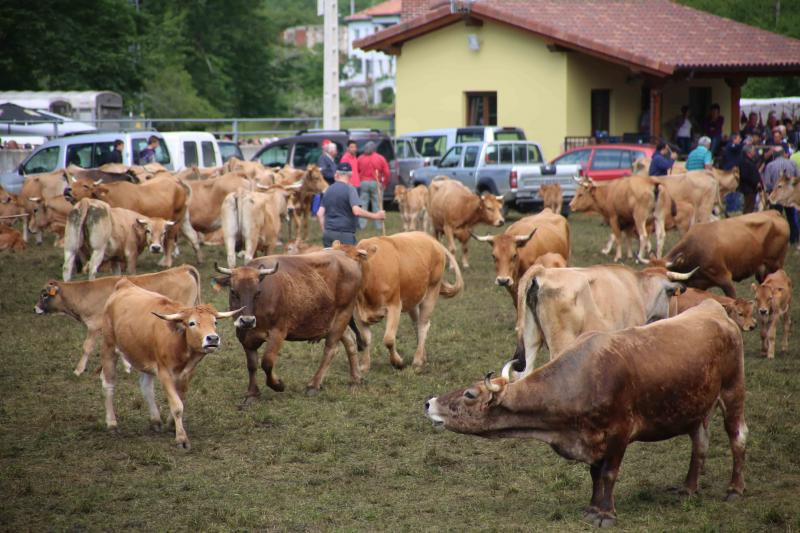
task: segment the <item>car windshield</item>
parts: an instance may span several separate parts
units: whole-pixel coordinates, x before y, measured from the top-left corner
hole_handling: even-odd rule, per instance
[[[512,130],[502,129],[504,130],[496,130],[494,134],[495,140],[502,141],[508,140],[509,141],[521,140],[525,140],[524,134],[519,130],[514,129]]]
[[[234,143],[219,143],[220,152],[224,163],[225,162],[232,157],[242,158],[241,152],[238,146]],[[284,162],[285,164],[285,157]]]
[[[416,137],[414,140],[415,147],[421,156],[431,158],[439,157],[443,154],[447,147],[447,143],[446,136],[442,135],[433,135],[431,136],[426,136]]]
[[[55,170],[58,165],[59,146],[54,146],[42,149],[37,152],[23,165],[22,172],[24,174],[33,174],[49,172]]]

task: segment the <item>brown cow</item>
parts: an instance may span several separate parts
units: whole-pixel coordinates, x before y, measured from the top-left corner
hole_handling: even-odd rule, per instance
[[[29,198],[28,203],[32,208],[32,214],[28,218],[27,228],[28,232],[39,235],[46,230],[57,235],[54,245],[63,245],[63,239],[67,217],[74,206],[66,200],[63,196],[55,196],[47,198]]]
[[[287,213],[287,200],[290,192],[280,186],[272,186],[267,190],[253,192],[241,190],[229,194],[225,199],[222,206],[223,232],[226,250],[228,268],[234,268],[236,264],[236,241],[242,241],[245,264],[251,262],[258,252],[268,256],[277,245],[282,219]]]
[[[537,215],[525,217],[508,227],[503,234],[478,237],[473,235],[476,239],[491,244],[496,274],[495,283],[506,288],[516,306],[517,292],[516,285],[521,277],[536,261],[542,255],[553,252],[568,260],[570,255],[570,229],[565,217],[546,208]]]
[[[621,248],[622,229],[628,225],[633,225],[639,238],[638,260],[642,260],[646,256],[649,243],[647,228],[648,219],[653,218],[656,241],[656,256],[661,257],[665,238],[665,216],[672,208],[672,201],[662,185],[654,178],[639,176],[623,177],[601,185],[588,178],[580,181],[574,197],[570,203],[570,209],[577,212],[588,211],[598,212],[610,226],[616,241],[615,261],[619,261],[622,255]]]
[[[781,269],[767,276],[761,285],[752,284],[752,289],[755,295],[756,307],[757,305],[761,340],[762,344],[761,355],[770,359],[774,359],[775,347],[775,339],[777,332],[778,321],[782,320],[783,330],[783,336],[781,346],[781,352],[786,353],[788,346],[789,332],[791,325],[791,315],[790,310],[792,295],[792,281],[785,271]]]
[[[503,225],[505,221],[502,213],[503,205],[503,197],[484,192],[479,197],[461,183],[443,176],[438,176],[432,181],[429,190],[430,203],[428,211],[437,241],[444,232],[448,242],[448,250],[455,255],[455,246],[454,237],[462,243],[462,264],[464,268],[469,268],[468,251],[468,243],[474,227],[481,223],[499,227]]]
[[[386,318],[386,327],[383,341],[389,352],[390,363],[396,368],[404,368],[404,362],[396,347],[396,337],[402,311],[407,313],[415,326],[417,334],[417,346],[412,365],[416,369],[422,368],[427,360],[425,345],[432,315],[439,297],[452,298],[463,290],[463,280],[455,257],[440,243],[424,232],[407,232],[385,237],[378,237],[362,240],[354,247],[335,242],[333,248],[342,248],[351,258],[358,259],[360,254],[366,253],[368,258],[362,261],[362,283],[358,296],[354,315],[365,345],[361,351],[361,373],[369,372],[371,361],[370,352],[371,336],[370,327]],[[455,272],[455,284],[444,282],[445,260]]]
[[[74,372],[77,376],[84,372],[89,358],[94,350],[96,340],[101,333],[104,307],[107,300],[121,276],[110,276],[90,281],[80,281],[64,282],[50,279],[42,290],[34,310],[38,315],[54,313],[64,314],[75,319],[87,328],[82,354]],[[162,294],[187,306],[200,304],[200,277],[197,269],[187,264],[175,268],[155,273],[131,276],[126,277],[134,284],[157,293]]]
[[[545,268],[566,268],[568,263],[559,253],[549,252],[538,257],[534,263],[534,265],[540,265]]]
[[[799,180],[796,178],[791,178],[781,175],[779,179],[772,190],[769,195],[769,202],[774,205],[779,205],[789,207],[796,207],[800,206],[800,187],[798,187]]]
[[[175,222],[170,228],[166,241],[164,255],[159,264],[169,267],[172,265],[173,252],[177,242],[177,236],[179,229],[190,242],[196,254],[198,263],[202,262],[202,256],[197,235],[191,224],[189,210],[192,190],[186,184],[170,176],[150,180],[138,185],[123,181],[106,184],[101,180],[95,181],[85,178],[73,179],[71,186],[64,190],[64,197],[78,201],[84,198],[92,198],[106,202],[112,207],[128,209],[149,218],[159,218]]]
[[[154,397],[153,376],[157,377],[161,383],[170,408],[171,420],[175,424],[176,442],[179,448],[188,450],[190,446],[182,418],[188,386],[200,361],[220,346],[220,339],[216,330],[217,319],[234,316],[239,310],[221,313],[208,304],[190,307],[157,293],[146,290],[124,278],[115,284],[115,290],[105,304],[102,327],[103,339],[101,347],[102,381],[105,394],[106,424],[109,429],[116,429],[117,422],[113,404],[116,379],[116,363],[119,352],[140,374],[140,387],[149,409],[151,428],[161,431],[161,416]]]
[[[667,211],[665,215],[665,231],[676,230],[681,236],[685,234],[692,225],[694,217],[694,208],[690,203],[682,201],[678,201],[674,203],[674,208]],[[630,224],[623,226],[623,237],[628,259],[633,259],[633,255],[631,243],[635,236],[635,227]],[[601,251],[604,255],[609,255],[616,241],[614,234],[612,232],[606,245]],[[647,228],[649,232],[653,232],[654,228],[654,221],[652,217],[648,219]]]
[[[311,213],[312,201],[315,195],[324,193],[328,189],[328,184],[325,180],[318,166],[314,165],[309,165],[306,170],[286,168],[281,169],[278,183],[285,186],[295,185],[296,189],[291,200],[292,207],[289,231],[289,236],[293,234],[299,239],[308,240],[309,224]]]
[[[429,199],[429,194],[427,186],[421,184],[409,189],[402,185],[397,185],[394,190],[394,201],[398,204],[403,223],[403,231],[411,231],[422,230],[428,232],[430,231],[430,222],[427,211]]]
[[[26,245],[21,232],[11,227],[4,224],[0,224],[0,251],[4,251],[9,250],[13,252],[25,250]]]
[[[29,215],[28,219],[29,225],[34,216],[34,212],[40,202],[58,196],[62,196],[64,190],[68,185],[68,177],[65,169],[59,169],[52,172],[27,176],[24,182],[21,190],[17,197],[18,205]],[[40,233],[36,233],[36,238],[37,244],[41,244],[44,236]]]
[[[214,266],[224,276],[216,278],[217,284],[230,287],[229,296],[230,305],[235,308],[243,307],[243,313],[235,322],[238,338],[246,354],[250,381],[244,405],[249,404],[261,394],[255,380],[258,367],[258,349],[263,343],[267,343],[260,365],[265,372],[267,386],[280,393],[286,388],[274,369],[283,341],[314,341],[325,340],[323,358],[317,371],[306,387],[306,395],[318,394],[339,342],[344,344],[349,360],[351,381],[354,385],[361,382],[355,340],[346,331],[351,321],[362,277],[360,264],[341,251],[332,250],[322,252],[295,256],[272,256],[256,258],[246,266],[233,269]]]
[[[779,212],[771,210],[748,214],[708,223],[695,224],[675,245],[663,259],[654,263],[679,272],[698,271],[686,284],[692,287],[704,290],[714,286],[720,287],[728,297],[737,297],[734,283],[755,275],[759,282],[768,274],[782,268],[788,247],[789,227],[787,222]]]
[[[691,461],[682,492],[690,496],[697,492],[709,444],[709,419],[716,406],[720,405],[733,456],[733,468],[726,499],[736,499],[742,495],[745,487],[743,476],[747,430],[744,415],[745,390],[743,350],[741,332],[717,302],[708,301],[675,317],[648,325],[611,332],[590,332],[583,335],[559,357],[519,381],[509,382],[510,376],[494,379],[488,374],[484,381],[425,402],[426,414],[435,426],[461,433],[493,438],[532,438],[548,443],[561,457],[588,463],[593,485],[592,499],[584,518],[597,526],[612,526],[616,521],[614,489],[622,459],[630,442],[666,440],[681,435],[689,435],[692,441]]]
[[[319,252],[323,250],[322,246],[311,244],[305,241],[296,240],[289,243],[286,248],[286,255],[296,255]]]
[[[696,289],[690,287],[673,297],[673,302],[671,302],[671,316],[681,313],[688,309],[696,306],[708,299],[712,299],[721,304],[728,314],[731,319],[744,331],[749,331],[755,328],[756,322],[754,315],[754,302],[750,300],[738,298],[731,298],[706,291]]]
[[[561,185],[557,183],[545,184],[541,185],[538,192],[538,196],[543,200],[543,207],[551,209],[554,213],[561,214],[563,203],[563,195]]]
[[[75,205],[68,216],[65,234],[63,274],[64,281],[70,281],[77,255],[82,252],[91,253],[88,268],[89,279],[94,280],[103,260],[114,263],[116,272],[120,273],[123,263],[128,274],[136,273],[137,257],[147,245],[152,253],[160,254],[164,252],[166,237],[170,227],[176,222],[161,219],[144,217],[138,213],[124,208],[114,208],[99,200],[84,198]]]
[[[204,180],[193,180],[185,182],[190,188],[192,192],[189,210],[189,218],[194,229],[199,232],[208,233],[221,229],[222,222],[221,213],[221,207],[226,196],[240,189],[249,190],[255,186],[241,173],[227,173],[217,178]]]

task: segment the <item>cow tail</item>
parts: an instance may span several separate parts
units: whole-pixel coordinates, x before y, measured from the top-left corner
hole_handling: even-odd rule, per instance
[[[67,217],[64,239],[64,245],[65,249],[73,251],[77,253],[82,247],[84,238],[84,226],[90,203],[87,199],[82,199],[72,208]]]
[[[367,344],[362,335],[359,329],[354,316],[352,315],[348,326],[353,332],[355,336],[358,351],[362,351],[367,348]]]
[[[438,293],[445,298],[451,298],[459,294],[464,289],[464,283],[461,271],[455,256],[446,249],[441,243],[437,242],[441,249],[447,257],[449,263],[449,267],[454,270],[456,279],[454,284],[448,284],[443,279]]]
[[[535,311],[538,301],[538,292],[539,288],[537,277],[546,270],[544,266],[540,265],[534,265],[527,270],[520,279],[517,290],[517,322],[516,326],[517,340],[517,345],[513,358],[514,362],[512,368],[517,372],[523,372],[526,367],[526,359],[524,341],[524,331],[527,312],[527,308],[530,307],[534,320],[538,321]]]
[[[201,281],[199,271],[194,266],[190,265],[186,265],[189,274],[194,280],[196,287],[197,295],[196,293],[195,305],[201,305],[202,301]]]

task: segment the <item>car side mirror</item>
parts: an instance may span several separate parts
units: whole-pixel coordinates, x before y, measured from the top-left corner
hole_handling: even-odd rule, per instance
[[[441,159],[439,158],[433,158],[431,162],[432,166],[436,166],[438,167],[441,161]]]
[[[20,163],[17,169],[17,170],[20,175],[24,175],[24,170],[23,165],[24,164]]]

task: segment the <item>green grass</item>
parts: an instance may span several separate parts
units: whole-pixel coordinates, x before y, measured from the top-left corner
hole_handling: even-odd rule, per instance
[[[61,252],[47,245],[0,257],[0,316],[4,317],[0,346],[0,529],[11,531],[73,530],[310,531],[572,531],[590,529],[580,516],[591,495],[587,466],[562,460],[542,442],[517,440],[487,440],[434,430],[423,414],[424,398],[472,383],[489,370],[497,371],[514,350],[514,312],[506,291],[495,286],[488,245],[473,242],[465,293],[453,300],[440,300],[429,336],[429,365],[422,374],[390,368],[383,346],[373,347],[373,367],[365,386],[350,391],[345,356],[338,354],[319,397],[305,398],[303,387],[317,367],[322,348],[320,344],[285,343],[277,369],[288,388],[281,395],[267,389],[249,410],[238,410],[246,387],[245,359],[228,320],[221,326],[222,349],[203,360],[188,393],[185,418],[193,449],[188,454],[174,449],[172,433],[152,434],[135,375],[120,373],[116,402],[120,426],[118,434],[105,431],[101,381],[90,373],[79,378],[72,375],[85,331],[66,316],[35,317],[32,306],[46,278],[60,276]],[[792,335],[791,351],[769,362],[758,357],[758,332],[746,334],[747,418],[749,429],[745,498],[731,505],[722,502],[732,463],[719,414],[714,417],[710,452],[699,498],[681,499],[664,490],[682,482],[689,463],[690,443],[686,436],[661,443],[631,445],[623,464],[616,492],[621,531],[800,531],[800,363],[797,332]],[[572,215],[573,264],[588,265],[607,260],[598,252],[607,234],[594,218]],[[227,309],[227,295],[209,290],[212,261],[223,261],[222,248],[206,248],[208,260],[202,269],[205,300]],[[399,347],[409,363],[415,343],[407,316],[402,318]],[[791,251],[786,267],[798,282],[797,252]],[[141,271],[155,271],[155,260],[144,255]],[[399,230],[397,213],[390,213],[389,231]],[[750,296],[749,282],[739,284],[740,295]],[[380,343],[382,327],[375,327],[373,337]],[[193,259],[187,245],[180,260]],[[165,413],[163,395],[157,386],[157,395]]]

